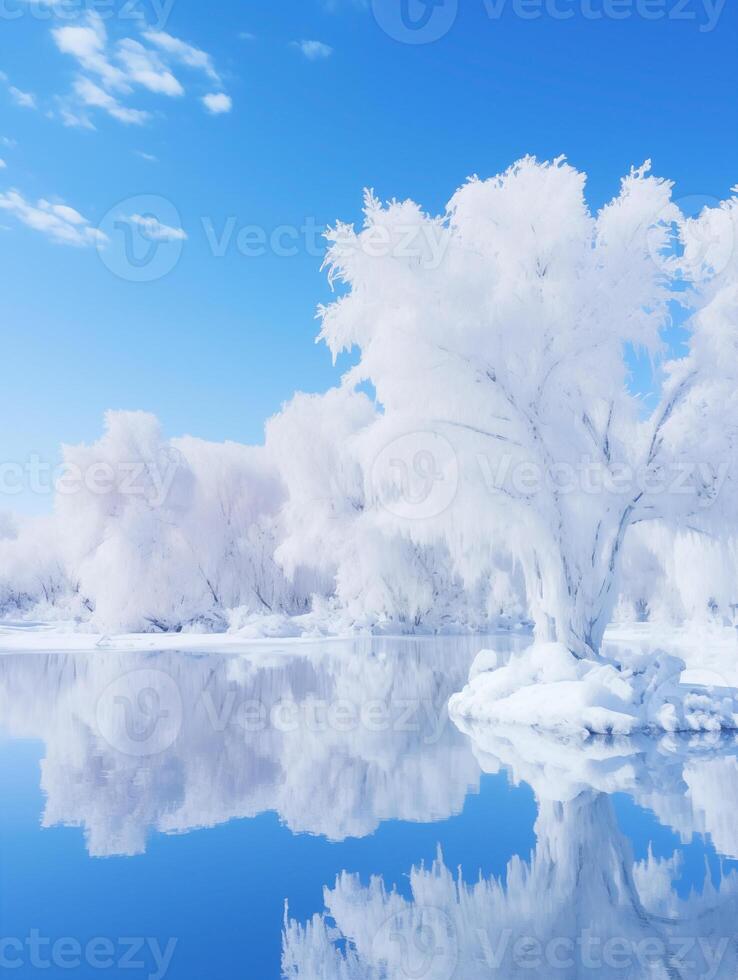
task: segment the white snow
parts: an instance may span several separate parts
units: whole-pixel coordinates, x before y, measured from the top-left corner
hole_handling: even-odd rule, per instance
[[[529,724],[567,732],[699,731],[732,728],[736,715],[734,655],[696,641],[686,652],[666,642],[639,650],[606,649],[608,624],[642,620],[716,629],[737,621],[738,601],[738,250],[721,247],[738,236],[738,192],[689,220],[672,200],[672,182],[650,174],[650,162],[631,170],[610,202],[594,212],[585,198],[585,176],[561,158],[546,163],[527,156],[490,180],[470,179],[454,193],[443,214],[432,216],[411,200],[383,203],[367,192],[361,229],[340,223],[328,232],[327,277],[342,288],[334,303],[320,310],[321,337],[334,357],[352,350],[353,365],[336,388],[321,394],[298,393],[266,424],[264,446],[167,437],[155,417],[142,412],[109,412],[101,438],[89,445],[66,446],[53,516],[24,522],[0,514],[0,616],[32,622],[57,620],[67,649],[89,647],[88,634],[124,635],[118,648],[155,648],[206,632],[224,636],[217,644],[335,634],[476,631],[533,623],[537,644],[509,665],[482,659],[452,707],[459,715],[497,724]],[[654,361],[659,403],[650,413],[631,386],[631,351]],[[675,302],[685,307],[683,356],[664,361]],[[6,629],[7,642],[30,649],[37,641]],[[168,634],[165,643],[129,635]]]
[[[500,667],[488,651],[482,651],[472,666],[467,686],[449,700],[451,716],[493,726],[524,725],[568,735],[630,735],[640,732],[688,732],[738,730],[738,691],[734,682],[738,661],[738,633],[728,629],[715,633],[723,643],[722,656],[701,656],[709,644],[703,635],[700,647],[691,649],[689,659],[693,669],[687,671],[687,661],[661,649],[641,649],[610,643],[605,646],[616,656],[609,662],[578,659],[561,643],[533,644]]]

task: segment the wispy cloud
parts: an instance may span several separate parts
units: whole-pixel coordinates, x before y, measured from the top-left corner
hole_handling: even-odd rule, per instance
[[[106,52],[107,42],[107,32],[103,21],[99,14],[91,11],[87,16],[85,26],[68,26],[53,28],[51,34],[60,52],[73,56],[82,68],[91,74],[96,75],[106,87],[126,91],[130,89],[126,74],[121,68],[112,64]]]
[[[247,41],[252,41],[256,40],[256,35],[251,32],[243,31],[238,33],[238,37],[240,40]]]
[[[137,214],[133,214],[124,219],[139,229],[144,237],[151,241],[183,241],[187,239],[187,233],[181,228],[175,228],[167,225],[161,222],[153,216],[144,216]]]
[[[0,158],[0,169],[6,169],[7,165],[4,159]]]
[[[82,104],[89,107],[101,109],[119,121],[128,124],[141,125],[149,119],[150,114],[143,110],[135,109],[125,106],[114,96],[88,78],[82,77],[74,82],[74,92]]]
[[[0,195],[0,209],[12,214],[23,224],[45,235],[51,242],[79,247],[105,243],[108,239],[104,233],[91,225],[89,221],[73,208],[61,203],[55,204],[41,198],[35,205],[27,201],[20,192],[14,189]]]
[[[12,85],[7,88],[12,98],[17,105],[24,108],[35,109],[37,106],[36,97],[31,93],[23,91]]]
[[[158,163],[158,157],[150,153],[140,150],[134,150],[134,153],[142,159],[150,163]]]
[[[151,119],[151,112],[128,105],[130,95],[137,89],[168,97],[182,97],[185,93],[184,86],[171,67],[174,63],[202,73],[220,88],[221,82],[210,54],[163,31],[145,27],[140,36],[142,40],[129,37],[110,42],[105,22],[98,13],[90,11],[82,24],[52,28],[52,35],[58,49],[76,60],[80,73],[74,82],[71,96],[61,100],[60,114],[65,124],[94,128],[88,110],[97,109],[124,123],[141,124]],[[230,108],[230,98],[221,92],[212,107],[206,102],[206,106],[210,112],[227,112]]]
[[[293,45],[299,49],[308,60],[313,61],[324,59],[330,57],[333,53],[333,48],[323,42],[316,40],[302,40],[293,42]]]
[[[189,67],[203,71],[211,80],[220,82],[220,78],[214,66],[211,56],[206,52],[163,31],[153,30],[147,30],[143,32],[144,38],[152,44],[164,51],[175,60]]]
[[[164,65],[156,53],[145,48],[140,42],[130,39],[123,39],[118,46],[118,57],[126,71],[127,79],[131,82],[142,86],[152,92],[173,97],[184,95],[184,89],[182,85],[169,69]]]
[[[202,97],[202,102],[209,113],[216,115],[230,112],[232,108],[232,101],[231,97],[224,93],[211,93]]]

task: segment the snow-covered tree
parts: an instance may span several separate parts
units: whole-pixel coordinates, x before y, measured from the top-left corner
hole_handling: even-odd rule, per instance
[[[231,443],[213,444],[190,438],[165,440],[155,417],[142,412],[112,412],[107,414],[105,435],[93,445],[65,447],[65,472],[56,491],[57,525],[69,573],[92,609],[95,626],[106,631],[176,630],[188,625],[225,626],[227,610],[238,606],[251,613],[294,612],[303,609],[308,597],[299,598],[274,559],[277,515],[285,497],[278,473],[269,463],[264,449]]]
[[[357,347],[360,355],[345,384],[372,383],[381,409],[367,441],[366,471],[388,446],[397,446],[394,475],[381,468],[372,505],[388,507],[409,535],[420,541],[442,536],[467,580],[494,548],[508,547],[522,565],[538,640],[560,642],[578,658],[596,658],[618,595],[618,576],[624,542],[632,526],[653,518],[702,531],[711,525],[735,524],[738,403],[738,257],[704,249],[705,238],[717,228],[738,238],[738,198],[687,222],[671,200],[671,183],[650,175],[648,163],[625,178],[617,197],[593,215],[584,197],[585,177],[560,159],[546,164],[527,157],[493,180],[472,179],[454,195],[444,216],[428,217],[413,202],[382,204],[368,194],[364,228],[335,227],[327,260],[331,278],[348,287],[336,302],[322,311],[322,335],[334,354]],[[630,352],[660,357],[675,297],[693,305],[686,357],[668,363],[659,406],[645,418],[641,399],[629,388]],[[426,491],[412,494],[409,480],[426,480]]]
[[[84,602],[68,573],[56,531],[56,523],[51,516],[17,519],[6,513],[0,513],[0,614],[10,618],[28,614],[51,619],[61,606],[69,616],[78,615],[85,612]]]
[[[482,628],[491,623],[519,621],[525,613],[524,588],[506,556],[485,553],[483,569],[465,580],[452,562],[444,536],[437,532],[420,541],[382,510],[372,506],[372,481],[377,472],[371,465],[378,412],[365,394],[344,386],[319,395],[298,394],[266,426],[266,449],[285,486],[286,499],[280,514],[280,542],[274,555],[291,577],[302,567],[316,572],[318,594],[332,597],[334,609],[330,621],[335,628],[382,628],[405,632],[427,629]]]

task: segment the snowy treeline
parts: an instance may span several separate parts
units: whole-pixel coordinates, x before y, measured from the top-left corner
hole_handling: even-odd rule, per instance
[[[265,446],[215,445],[192,438],[166,439],[151,415],[111,412],[102,438],[92,446],[68,447],[53,518],[0,525],[0,605],[4,613],[79,618],[107,631],[252,626],[251,618],[269,616],[270,631],[383,627],[406,631],[534,620],[539,639],[559,641],[578,656],[596,656],[611,618],[734,618],[738,601],[738,555],[733,531],[738,525],[738,255],[738,197],[687,221],[671,199],[672,185],[641,168],[624,179],[619,195],[594,215],[585,203],[584,176],[560,160],[545,165],[528,158],[492,180],[470,180],[454,195],[444,215],[431,218],[412,202],[381,204],[368,193],[362,230],[339,224],[330,233],[327,267],[340,295],[322,314],[321,338],[334,354],[351,350],[356,362],[339,387],[321,395],[299,394],[266,424]],[[631,350],[659,365],[661,402],[649,415],[629,385]],[[677,301],[688,309],[686,355],[664,363],[665,339]]]
[[[79,620],[105,632],[239,628],[259,617],[265,630],[304,630],[386,626],[404,631],[457,625],[480,628],[491,621],[517,622],[525,616],[521,583],[509,560],[489,558],[485,572],[470,589],[454,570],[442,537],[425,544],[414,541],[399,528],[381,525],[366,505],[366,475],[349,445],[352,438],[375,413],[367,397],[340,388],[321,396],[298,395],[268,426],[265,447],[208,443],[194,438],[164,439],[156,419],[142,412],[109,412],[103,437],[92,446],[64,447],[64,459],[71,477],[62,479],[53,516],[19,522],[6,515],[0,534],[0,607],[5,616]],[[311,612],[293,627],[287,619]]]
[[[238,627],[269,615],[265,624],[283,633],[293,621],[296,631],[384,627],[406,632],[522,622],[528,615],[524,576],[508,552],[480,539],[474,548],[488,547],[487,561],[466,580],[442,536],[422,544],[388,515],[367,506],[368,475],[351,443],[375,417],[367,396],[338,389],[321,396],[299,395],[267,426],[266,447],[208,443],[194,438],[164,440],[155,419],[143,413],[109,413],[104,436],[94,445],[65,449],[65,458],[79,467],[98,467],[99,491],[79,484],[58,495],[53,516],[21,520],[4,514],[0,523],[0,608],[4,617],[86,621],[103,632]],[[641,528],[626,548],[617,620],[733,620],[738,600],[738,556],[735,543],[659,527]]]

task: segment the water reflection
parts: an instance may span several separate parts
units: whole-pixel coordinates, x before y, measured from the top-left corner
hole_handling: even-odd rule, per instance
[[[671,858],[634,860],[630,842],[618,827],[612,793],[625,792],[687,840],[696,832],[709,832],[719,852],[734,856],[738,851],[738,824],[734,817],[738,800],[738,748],[734,740],[698,739],[553,741],[532,731],[468,729],[481,768],[489,773],[505,769],[513,782],[524,781],[533,787],[538,803],[537,844],[529,860],[513,856],[502,879],[482,879],[470,885],[445,865],[441,854],[430,868],[409,868],[411,897],[403,897],[376,877],[367,885],[346,871],[324,892],[325,910],[303,924],[286,917],[283,942],[283,968],[285,977],[357,978],[403,980],[411,976],[439,980],[503,977],[735,977],[738,966],[738,871],[719,871],[715,882],[707,869],[700,888],[682,897],[676,886],[681,864],[678,850]]]
[[[393,882],[357,873],[339,844],[332,870],[315,876],[325,888],[323,910],[312,899],[301,917],[286,912],[282,942],[282,973],[293,980],[475,980],[482,977],[735,977],[737,969],[738,872],[713,866],[690,892],[683,887],[678,847],[671,856],[636,858],[618,822],[614,794],[625,794],[686,843],[696,834],[710,838],[718,854],[738,861],[738,747],[735,740],[704,736],[697,738],[555,740],[529,729],[458,728],[447,719],[446,700],[463,685],[480,644],[505,652],[526,642],[521,636],[289,644],[256,648],[247,655],[121,654],[108,650],[92,655],[0,656],[0,719],[10,737],[42,740],[46,748],[40,775],[46,802],[42,824],[80,827],[92,856],[142,854],[152,833],[181,833],[271,811],[291,829],[337,840],[370,835],[384,821],[440,822],[461,813],[469,793],[478,791],[483,773],[506,773],[511,783],[532,786],[538,807],[534,853],[512,856],[502,877],[469,882],[439,856],[431,866],[410,868],[414,857],[401,858],[410,890],[396,891]],[[477,843],[480,851],[493,847],[497,827]],[[264,888],[256,883],[243,904],[258,903]],[[279,894],[289,897],[292,880],[286,875]],[[275,953],[279,922],[275,914]]]
[[[189,655],[181,653],[122,655],[108,650],[94,656],[52,655],[0,657],[0,719],[9,735],[43,740],[46,752],[41,777],[46,800],[43,826],[62,825],[83,827],[90,855],[143,853],[150,832],[177,833],[274,810],[292,831],[324,835],[334,840],[366,836],[383,820],[432,821],[460,812],[468,792],[478,787],[480,772],[469,743],[448,720],[445,702],[464,681],[481,640],[477,636],[450,639],[384,640],[263,648],[245,656]],[[493,641],[505,649],[525,641],[502,636]]]

